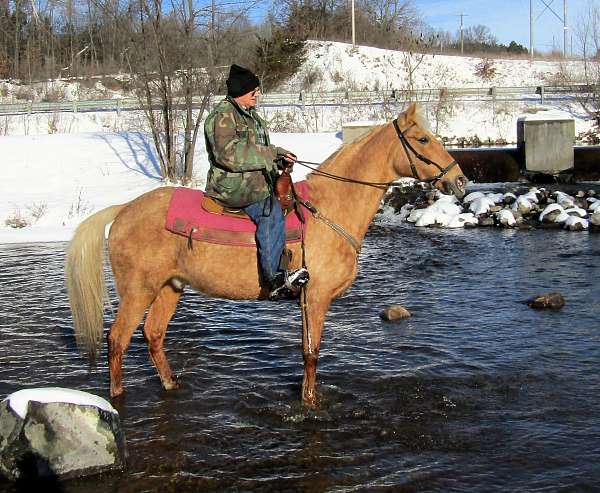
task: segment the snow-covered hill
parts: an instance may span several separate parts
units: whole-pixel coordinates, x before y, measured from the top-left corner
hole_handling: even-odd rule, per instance
[[[545,61],[531,61],[524,59],[490,59],[495,72],[493,76],[485,78],[478,74],[478,67],[482,62],[483,58],[454,56],[435,54],[430,55],[382,49],[336,42],[308,41],[307,46],[307,59],[298,72],[281,87],[284,91],[298,91],[302,89],[314,91],[330,91],[339,89],[362,90],[373,90],[419,88],[489,87],[493,86],[510,87],[555,84],[562,69],[575,77],[581,77],[583,66],[582,62],[576,61],[563,62]]]

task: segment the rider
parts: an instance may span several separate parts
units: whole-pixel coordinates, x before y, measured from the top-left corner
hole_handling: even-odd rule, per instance
[[[271,144],[266,124],[254,109],[260,92],[260,80],[248,69],[232,64],[227,81],[227,97],[208,115],[204,126],[206,145],[210,166],[207,177],[206,194],[226,206],[243,209],[256,225],[256,240],[262,277],[270,290],[269,299],[289,298],[295,296],[301,286],[308,282],[308,272],[303,268],[288,272],[285,265],[285,231],[284,218],[278,201],[274,194],[274,183],[278,173],[278,167],[290,170],[296,158],[291,152]]]

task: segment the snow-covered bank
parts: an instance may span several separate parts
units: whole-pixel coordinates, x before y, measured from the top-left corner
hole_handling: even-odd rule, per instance
[[[75,228],[84,217],[107,206],[126,202],[161,185],[158,162],[149,135],[140,133],[84,133],[80,134],[0,137],[0,148],[2,152],[2,182],[0,186],[0,243],[59,241],[69,241]],[[286,134],[274,133],[271,138],[275,144],[294,151],[301,160],[320,162],[337,149],[342,141],[334,134]],[[208,163],[203,141],[197,145],[195,160],[195,187],[204,188]],[[297,165],[294,170],[294,180],[301,180],[308,170]]]

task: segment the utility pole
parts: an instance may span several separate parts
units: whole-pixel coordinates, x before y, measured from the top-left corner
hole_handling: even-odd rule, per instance
[[[567,0],[564,0],[563,3],[563,57],[566,58],[568,54],[568,48],[567,50],[568,42],[568,33],[567,10]]]
[[[534,24],[535,26],[534,17],[534,0],[530,0],[530,61],[533,62],[534,56]]]
[[[460,39],[461,51],[461,55],[464,54],[464,46],[463,27],[463,20],[464,16],[469,15],[467,14],[462,13],[457,15],[460,17]]]
[[[546,10],[550,11],[563,25],[563,57],[566,57],[569,51],[568,46],[568,15],[567,0],[563,0],[563,16],[561,17],[551,6],[553,0],[538,0],[546,7],[535,18],[534,13],[534,0],[530,0],[530,54],[531,60],[533,60],[534,42],[534,26],[536,21],[543,15]],[[553,47],[554,49],[554,42]]]
[[[356,40],[355,23],[355,0],[351,0],[351,14],[352,34],[352,42],[353,48],[356,44]]]

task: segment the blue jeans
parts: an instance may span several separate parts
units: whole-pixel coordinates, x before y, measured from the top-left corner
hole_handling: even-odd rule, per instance
[[[258,251],[258,257],[263,278],[268,282],[275,276],[279,269],[280,260],[285,247],[285,224],[283,214],[280,205],[273,194],[262,201],[251,204],[243,208],[246,213],[252,220],[255,224],[257,228],[256,235],[256,239]]]

